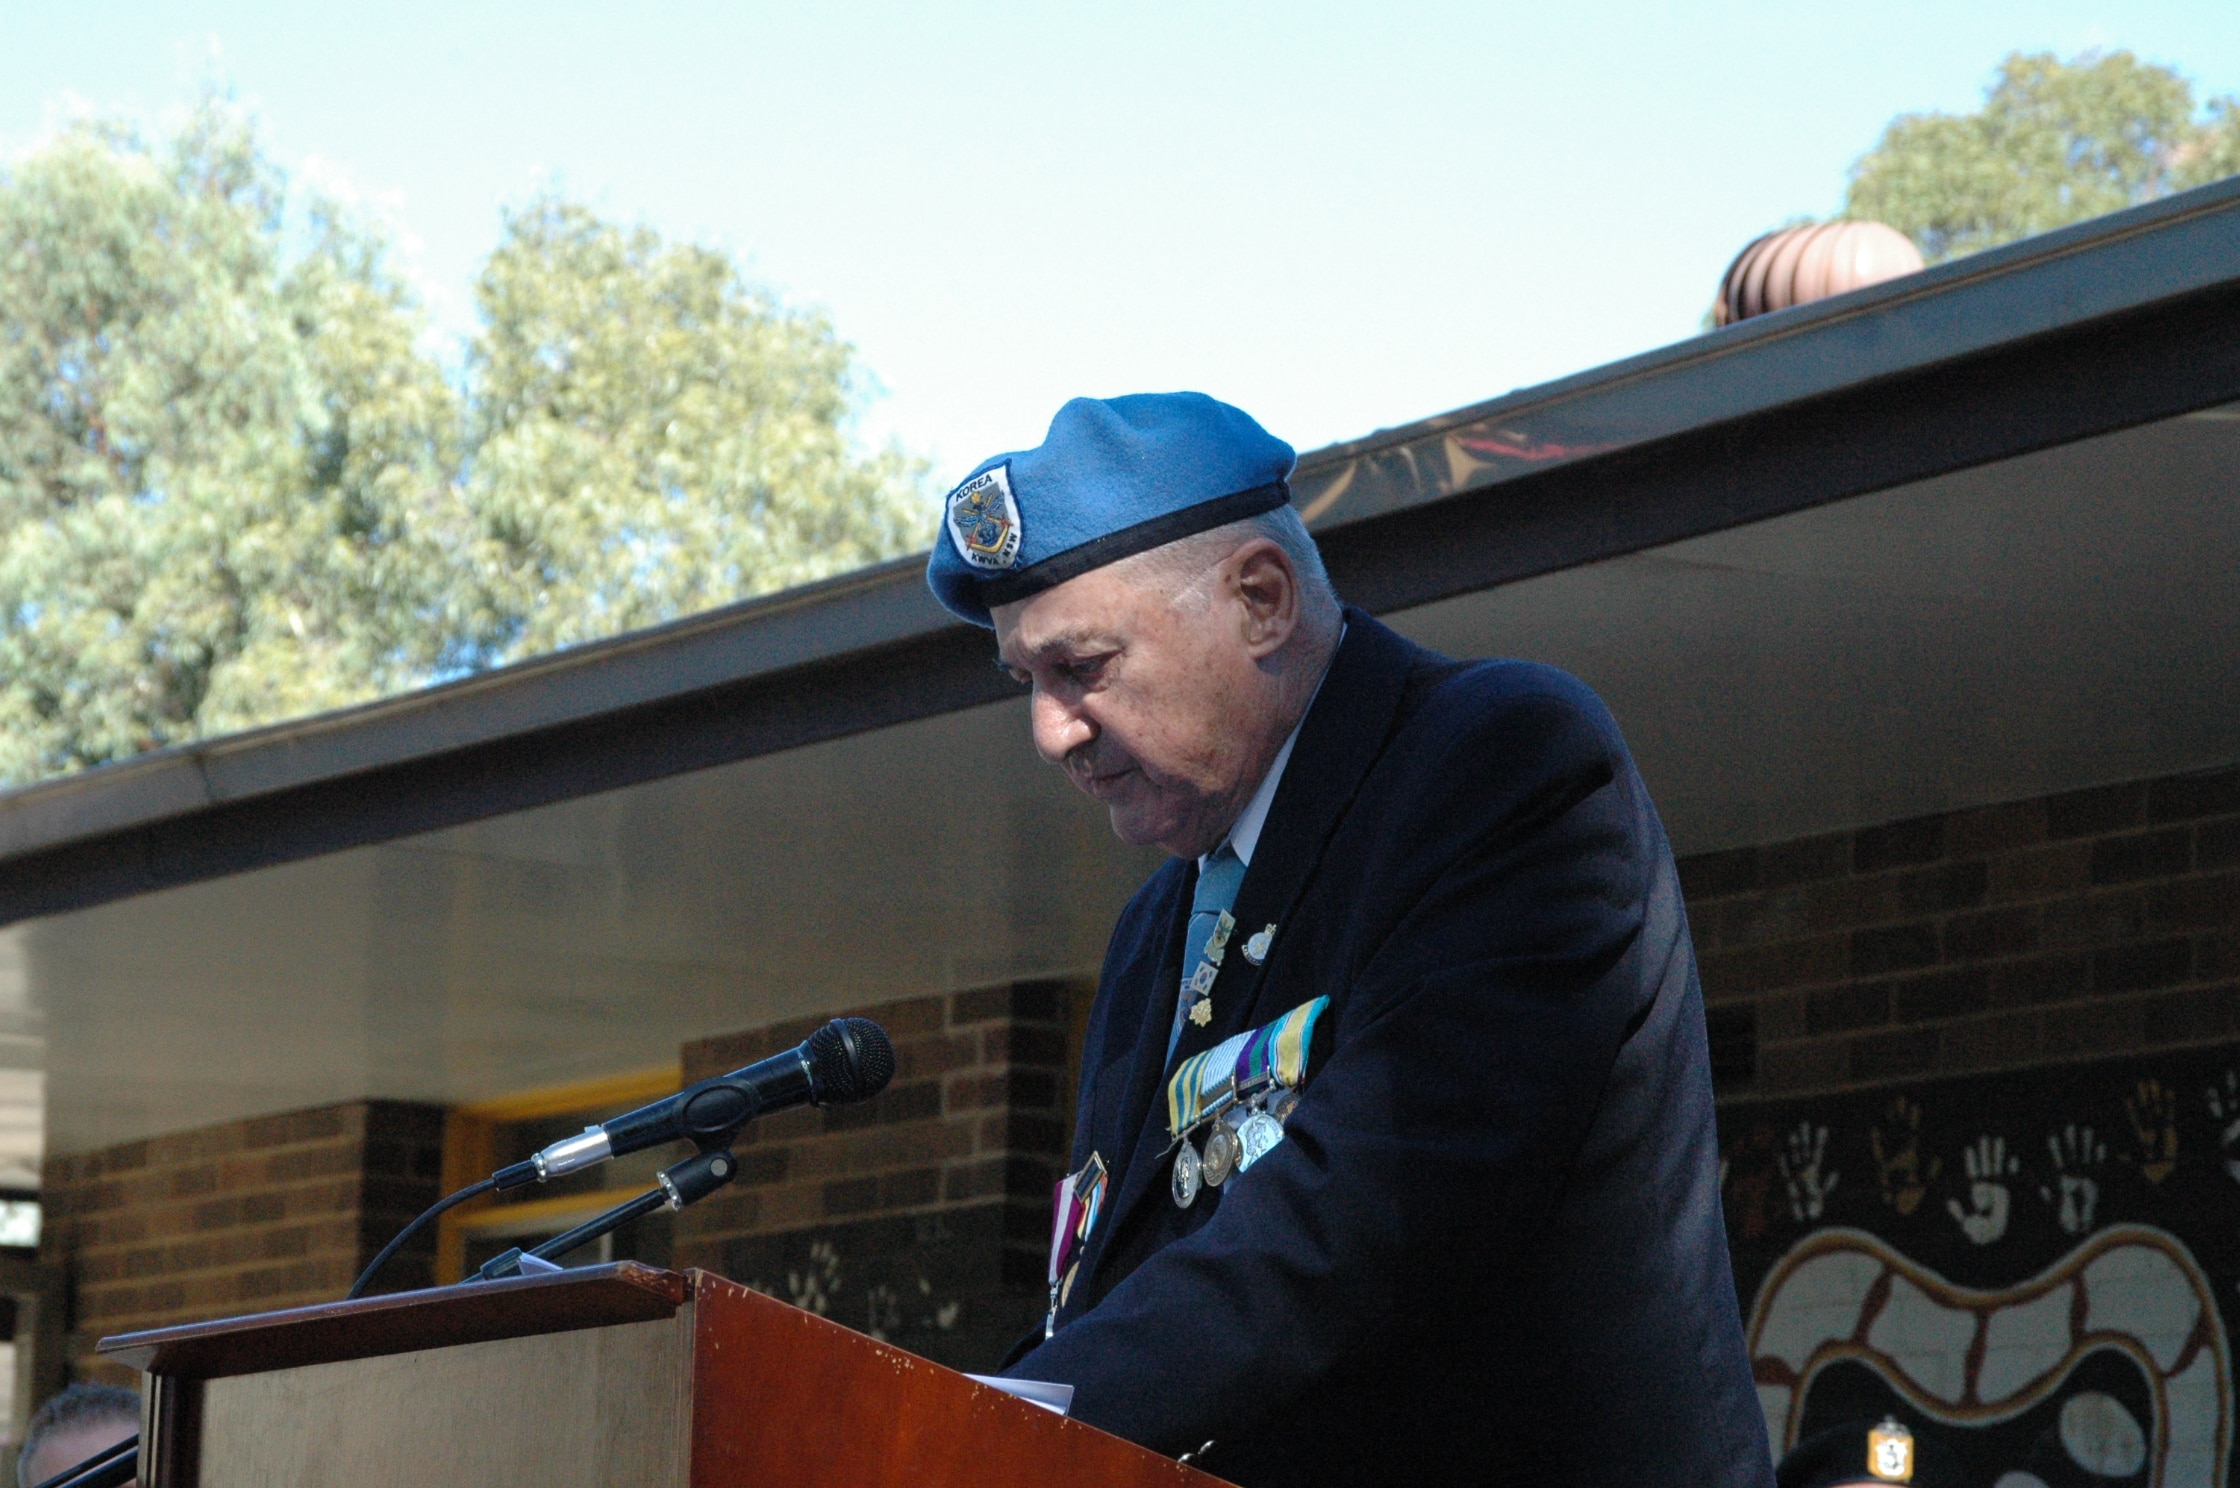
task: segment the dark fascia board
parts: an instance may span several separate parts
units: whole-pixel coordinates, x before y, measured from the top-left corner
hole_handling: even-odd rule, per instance
[[[1902,376],[2215,288],[2240,277],[2240,176],[1849,293],[1752,319],[1560,380],[1323,450],[1305,458],[1293,481],[1296,505],[1319,525],[1358,520],[1528,477],[1896,376]]]
[[[1733,327],[1560,381],[1305,456],[1293,482],[1342,590],[1375,612],[1404,608],[2240,398],[2240,181],[2232,181]],[[1008,694],[985,633],[952,620],[924,590],[921,555],[367,705],[183,746],[0,795],[0,923],[382,840],[985,703]]]

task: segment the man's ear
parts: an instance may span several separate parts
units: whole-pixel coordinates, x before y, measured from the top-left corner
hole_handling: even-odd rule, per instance
[[[1293,561],[1280,545],[1263,537],[1244,544],[1232,557],[1235,591],[1240,603],[1240,636],[1249,655],[1257,661],[1281,649],[1298,627],[1300,619],[1300,587]]]

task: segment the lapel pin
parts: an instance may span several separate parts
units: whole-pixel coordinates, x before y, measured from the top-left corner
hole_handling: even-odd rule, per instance
[[[1277,926],[1271,923],[1248,939],[1243,948],[1243,955],[1250,964],[1257,966],[1263,962],[1270,948]]]

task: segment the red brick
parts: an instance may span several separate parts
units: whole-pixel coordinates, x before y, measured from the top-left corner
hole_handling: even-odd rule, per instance
[[[1994,857],[1987,862],[1987,900],[1996,903],[2035,900],[2076,892],[2087,886],[2089,875],[2090,843],[2064,842]]]
[[[980,1033],[968,1032],[920,1038],[897,1042],[897,1078],[917,1079],[946,1073],[978,1064],[982,1061]]]
[[[2147,783],[2131,782],[2056,795],[2045,799],[2049,835],[2055,839],[2097,836],[2146,824]]]
[[[1849,964],[1855,976],[1870,976],[1933,965],[1940,955],[1936,925],[1925,921],[1909,924],[1877,927],[1854,932],[1851,938]]]
[[[1676,864],[1684,896],[1691,905],[1761,888],[1759,853],[1754,847],[1693,855],[1680,859]]]
[[[2143,1044],[2143,1010],[2137,998],[2117,1001],[2072,1003],[2047,1013],[2045,1044],[2048,1053],[2059,1056],[2112,1054],[2137,1049]]]
[[[1033,1025],[1014,1024],[990,1029],[983,1034],[987,1060],[992,1063],[1020,1063],[1054,1068],[1063,1066],[1068,1056],[1064,1032],[1056,1028]]]
[[[2042,1015],[2032,1011],[1961,1019],[1938,1028],[1938,1068],[1956,1072],[2004,1068],[2027,1063],[2041,1056],[2044,1038]]]
[[[2240,983],[2229,982],[2158,993],[2142,1000],[2140,1013],[2142,1036],[2151,1045],[2171,1045],[2222,1039],[2240,1032]]]
[[[2240,871],[2203,877],[2184,878],[2148,889],[2146,914],[2149,931],[2193,930],[2240,927]]]
[[[1847,1078],[1848,1039],[1842,1036],[1761,1046],[1755,1091],[1776,1094],[1824,1088],[1843,1083]]]
[[[1000,1195],[1004,1191],[1005,1165],[1002,1159],[995,1158],[968,1164],[952,1164],[943,1171],[943,1199],[949,1202]]]
[[[2183,827],[2168,827],[2157,830],[2100,839],[2093,842],[2089,869],[2091,881],[2096,884],[2126,883],[2181,874],[2191,867],[2192,831]]]
[[[2240,817],[2219,821],[2202,823],[2195,831],[2195,865],[2205,871],[2240,865]]]
[[[1938,1040],[1934,1032],[1898,1030],[1854,1036],[1850,1042],[1846,1062],[1848,1077],[1855,1082],[1872,1082],[1920,1074],[1933,1068],[1937,1059]]]
[[[1854,871],[1854,845],[1852,833],[1834,833],[1764,846],[1758,850],[1761,880],[1767,888],[1775,888],[1848,875]]]
[[[1861,830],[1854,834],[1853,870],[1865,874],[1896,866],[1933,862],[1945,856],[1946,820],[1943,816],[1929,816]]]
[[[1792,990],[1767,994],[1757,1000],[1759,1037],[1763,1040],[1782,1040],[1803,1037],[1807,1032],[1807,1011],[1811,994],[1805,991]]]
[[[1903,915],[1899,893],[1902,874],[1880,873],[1872,875],[1816,882],[1794,890],[1807,929],[1812,932],[1835,931],[1880,924]]]
[[[1889,989],[1886,983],[1848,984],[1816,989],[1807,995],[1805,1021],[1807,1034],[1818,1035],[1841,1032],[1886,1024],[1890,1017]]]
[[[356,1125],[352,1108],[335,1106],[255,1119],[244,1123],[243,1145],[252,1148],[291,1145],[344,1136]]]
[[[2093,991],[2098,994],[2159,988],[2182,983],[2192,974],[2192,944],[2181,938],[2108,947],[2094,953],[2092,960]]]
[[[1942,929],[1942,959],[1948,963],[1972,962],[2026,954],[2035,950],[2039,942],[2040,909],[2031,904],[1957,915],[1945,922]]]
[[[1989,854],[2034,845],[2045,841],[2047,832],[2045,802],[2035,799],[1958,812],[1948,818],[1948,848],[1956,855]]]
[[[2151,821],[2159,823],[2187,820],[2202,817],[2240,813],[2240,768],[2225,769],[2164,778],[2150,783],[2148,787],[2148,814]]]
[[[2059,1002],[2088,994],[2090,987],[2090,962],[2084,954],[2065,954],[2007,962],[1990,969],[1990,1002],[1995,1008]]]
[[[1724,951],[1700,957],[1699,969],[1704,985],[1720,996],[1839,981],[1848,974],[1848,936],[1825,936],[1814,939],[1784,942],[1762,947]]]
[[[1903,1025],[1981,1013],[1990,1007],[1988,972],[1978,966],[1932,972],[1919,976],[1896,979],[1891,985],[1892,1020]]]
[[[880,1205],[888,1209],[922,1207],[937,1202],[941,1195],[942,1169],[935,1167],[921,1167],[884,1175],[880,1181]]]
[[[2095,893],[2047,904],[2041,922],[2042,942],[2049,947],[2087,947],[2108,945],[2134,939],[2146,932],[2146,893],[2139,888]]]
[[[944,1081],[944,1107],[947,1112],[957,1113],[1001,1107],[1007,1100],[1007,1077],[1001,1073],[976,1072],[952,1077]]]

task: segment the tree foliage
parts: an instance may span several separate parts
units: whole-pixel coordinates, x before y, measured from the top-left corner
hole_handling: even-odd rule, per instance
[[[879,560],[924,539],[924,514],[898,455],[851,461],[844,433],[849,352],[820,316],[786,310],[745,283],[727,256],[698,247],[665,245],[648,229],[625,230],[564,202],[545,200],[507,218],[504,240],[481,277],[477,296],[489,330],[473,351],[475,444],[467,494],[493,548],[490,592],[502,645],[537,652]]]
[[[1976,114],[1902,114],[1852,170],[1845,215],[1885,222],[1910,235],[1930,262],[1941,261],[2240,173],[2240,99],[2219,97],[2197,111],[2192,86],[2180,73],[2119,52],[2084,54],[2066,63],[2049,54],[2009,55]]]
[[[316,195],[297,198],[237,113],[209,101],[174,138],[152,141],[116,125],[82,124],[0,175],[0,781],[18,781],[368,697],[852,567],[921,544],[930,525],[917,470],[895,453],[863,458],[849,444],[851,353],[820,317],[787,309],[745,283],[725,256],[617,227],[555,199],[511,215],[479,287],[483,322],[458,379],[447,378],[378,231]]]

